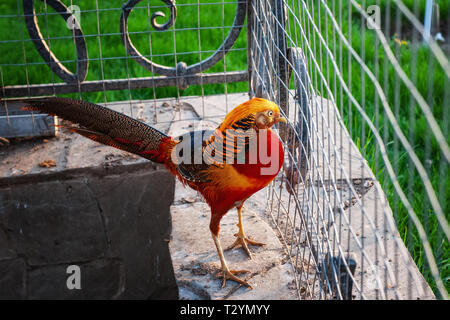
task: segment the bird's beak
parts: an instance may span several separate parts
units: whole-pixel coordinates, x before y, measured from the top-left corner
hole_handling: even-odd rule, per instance
[[[280,122],[287,123],[287,119],[285,117],[281,116],[280,115],[277,119],[277,122]]]

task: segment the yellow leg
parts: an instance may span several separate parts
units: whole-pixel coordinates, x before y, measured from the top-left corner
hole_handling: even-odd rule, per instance
[[[233,244],[227,248],[226,249],[226,250],[230,250],[239,245],[242,246],[248,255],[250,259],[252,259],[252,255],[248,247],[248,244],[258,246],[262,246],[266,244],[264,243],[263,243],[251,240],[245,237],[245,234],[243,228],[242,217],[242,213],[243,205],[241,205],[237,207],[238,215],[238,222],[237,226],[239,227],[239,231],[235,235],[237,238]]]
[[[221,275],[219,275],[223,278],[222,287],[223,288],[224,288],[226,284],[226,280],[233,280],[252,289],[252,286],[245,281],[235,276],[235,274],[240,274],[250,272],[247,270],[229,270],[225,259],[223,253],[219,239],[215,234],[211,233],[213,239],[216,246],[217,250],[221,263],[222,268]]]

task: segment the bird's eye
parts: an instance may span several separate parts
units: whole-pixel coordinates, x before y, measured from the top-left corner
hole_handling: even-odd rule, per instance
[[[267,114],[268,114],[269,117],[272,117],[273,115],[273,111],[269,110]]]

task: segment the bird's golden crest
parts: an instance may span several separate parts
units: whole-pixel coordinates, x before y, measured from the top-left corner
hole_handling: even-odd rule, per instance
[[[250,100],[239,105],[227,114],[219,129],[221,131],[232,128],[233,124],[252,115],[256,117],[259,113],[263,113],[267,112],[272,111],[273,115],[270,117],[281,119],[285,119],[280,117],[280,112],[279,108],[276,103],[270,101],[262,98],[254,98]],[[271,124],[277,123],[274,120]]]

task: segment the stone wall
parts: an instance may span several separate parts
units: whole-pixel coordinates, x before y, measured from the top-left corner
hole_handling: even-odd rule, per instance
[[[150,163],[141,163],[136,165],[74,169],[46,174],[32,174],[14,177],[0,178],[0,299],[178,299],[178,290],[175,280],[168,246],[171,230],[170,206],[174,198],[174,178],[163,168]],[[78,273],[80,289],[75,288],[69,289],[67,283],[73,283]],[[80,272],[67,272],[70,265],[77,265]]]

